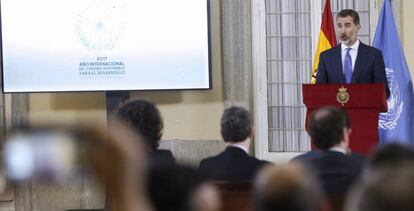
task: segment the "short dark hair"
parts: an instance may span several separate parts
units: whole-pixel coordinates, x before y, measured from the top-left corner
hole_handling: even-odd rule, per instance
[[[324,107],[311,113],[308,122],[308,131],[313,143],[317,148],[322,149],[328,149],[341,142],[341,140],[343,137],[343,128],[350,128],[350,124],[349,117],[346,111],[337,108],[331,107]]]
[[[413,162],[414,164],[414,148],[411,146],[407,144],[399,143],[386,143],[388,144],[379,145],[375,150],[369,157],[369,161],[368,163],[370,168],[377,168],[383,166],[393,166],[398,165],[405,162]]]
[[[156,149],[162,136],[163,122],[159,111],[155,105],[151,102],[143,99],[136,100],[128,101],[119,107],[117,111],[117,117],[124,121],[139,132],[153,151]]]
[[[250,114],[245,108],[233,106],[225,110],[221,118],[221,133],[223,138],[225,142],[241,142],[245,140],[250,134],[252,129],[251,118]]]
[[[365,171],[363,176],[359,183],[354,186],[347,199],[346,210],[365,211],[388,211],[392,210],[405,211],[409,211],[414,210],[414,189],[412,188],[414,185],[414,162],[405,162],[391,166],[389,165],[380,167],[373,170],[369,170]]]
[[[349,9],[344,9],[340,11],[337,15],[337,20],[340,17],[344,18],[345,17],[351,16],[353,19],[353,21],[355,25],[359,25],[360,24],[360,20],[359,15],[355,10]]]

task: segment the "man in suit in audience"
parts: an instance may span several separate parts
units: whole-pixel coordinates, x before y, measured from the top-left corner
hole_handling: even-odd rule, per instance
[[[317,84],[325,84],[366,83],[382,83],[385,87],[386,96],[388,97],[390,93],[386,76],[385,67],[382,52],[378,49],[374,48],[363,43],[356,37],[361,27],[358,13],[356,11],[349,9],[344,9],[337,14],[337,30],[341,44],[336,46],[321,53],[320,56],[317,73]]]
[[[228,145],[224,152],[212,157],[204,159],[200,163],[200,170],[205,172],[211,176],[213,180],[222,181],[252,181],[258,170],[267,164],[269,164],[269,162],[259,160],[254,157],[248,155],[249,150],[253,137],[253,131],[250,113],[242,107],[232,107],[225,110],[221,119],[221,132],[224,142],[228,143]]]
[[[397,142],[395,143],[389,143],[381,145],[372,153],[369,156],[366,169],[364,171],[363,175],[356,185],[352,189],[348,197],[347,204],[347,211],[387,211],[391,210],[406,211],[414,210],[414,150],[412,146]]]
[[[402,142],[398,142],[396,139],[395,142],[383,144],[379,145],[369,156],[367,164],[368,169],[372,169],[379,168],[385,166],[394,166],[399,165],[402,163],[409,162],[414,163],[414,149],[412,146]]]
[[[128,101],[119,107],[116,114],[118,118],[124,121],[130,126],[136,130],[144,139],[146,143],[146,151],[151,155],[150,164],[153,165],[168,165],[175,164],[175,159],[172,154],[170,150],[166,150],[158,149],[159,143],[161,139],[162,135],[163,123],[160,113],[156,106],[151,102],[146,100],[140,99]]]
[[[325,107],[315,111],[310,115],[308,123],[308,132],[311,138],[311,141],[317,149],[314,150],[294,158],[294,162],[299,162],[313,170],[320,181],[322,185],[323,190],[329,193],[346,193],[350,187],[360,175],[365,159],[362,155],[351,152],[349,146],[349,136],[351,132],[349,117],[346,111],[332,107]]]
[[[357,185],[354,186],[348,197],[345,209],[347,211],[410,211],[414,210],[414,162],[409,158],[403,162],[395,160],[390,162],[398,161],[393,165],[383,165],[377,166],[366,171],[364,171],[364,175]]]

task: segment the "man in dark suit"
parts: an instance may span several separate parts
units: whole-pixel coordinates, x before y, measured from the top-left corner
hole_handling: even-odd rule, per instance
[[[359,176],[361,172],[365,158],[361,155],[351,152],[349,148],[349,136],[351,132],[349,118],[346,111],[337,108],[329,107],[324,107],[312,113],[309,118],[308,127],[308,132],[311,138],[311,140],[316,149],[307,153],[294,158],[294,162],[298,162],[303,164],[313,170],[321,183],[324,190],[328,193],[346,193],[350,187]]]
[[[385,67],[382,52],[378,49],[366,45],[357,39],[357,35],[361,27],[359,23],[359,14],[355,11],[350,9],[346,9],[339,12],[337,16],[337,31],[341,44],[336,46],[321,53],[318,66],[316,83],[321,84],[330,83],[334,84],[357,83],[383,83],[385,87],[386,95],[388,97],[390,93],[386,76]]]
[[[225,110],[221,119],[221,132],[224,142],[228,143],[228,147],[221,153],[216,156],[204,159],[200,163],[200,170],[210,175],[213,180],[222,181],[252,181],[259,169],[270,163],[268,162],[259,160],[254,157],[247,155],[252,141],[253,135],[250,113],[242,107],[232,107]]]

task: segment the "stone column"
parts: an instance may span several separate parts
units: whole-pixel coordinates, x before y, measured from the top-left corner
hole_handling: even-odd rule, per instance
[[[222,0],[221,3],[222,35],[223,57],[223,75],[225,106],[228,107],[232,105],[242,106],[252,111],[253,98],[252,95],[252,48],[251,25],[251,0]]]

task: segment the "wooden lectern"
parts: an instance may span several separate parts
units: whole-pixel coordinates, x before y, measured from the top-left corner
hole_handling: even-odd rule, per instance
[[[383,84],[309,84],[302,84],[303,96],[303,101],[307,108],[307,118],[312,111],[325,106],[332,106],[341,108],[347,111],[350,117],[352,131],[350,138],[350,147],[352,151],[367,155],[378,142],[378,120],[380,112],[387,112],[387,105],[385,89]]]

